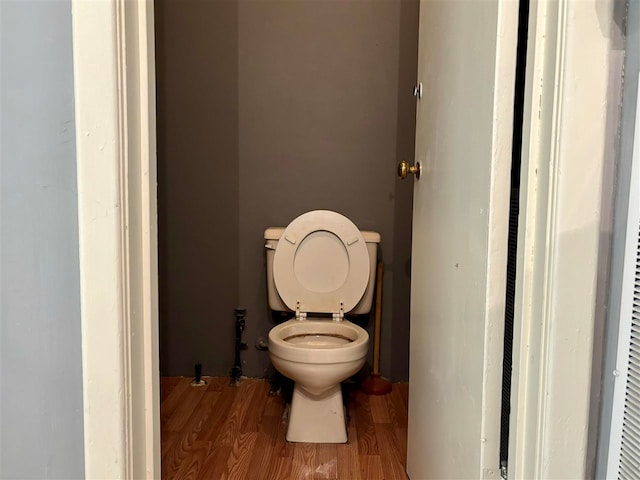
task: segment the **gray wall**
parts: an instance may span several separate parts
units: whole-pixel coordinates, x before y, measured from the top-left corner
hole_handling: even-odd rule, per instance
[[[637,100],[638,78],[640,71],[640,0],[629,0],[626,15],[626,53],[624,62],[624,81],[619,136],[619,155],[617,165],[616,191],[611,254],[610,286],[608,300],[607,322],[604,327],[604,339],[603,364],[601,379],[594,380],[595,388],[600,390],[600,399],[596,393],[592,398],[600,401],[594,404],[596,413],[600,415],[599,427],[597,431],[597,453],[595,469],[595,478],[605,478],[606,474],[609,436],[610,435],[614,380],[613,372],[616,362],[622,276],[630,183],[631,163],[633,148]],[[600,354],[600,346],[596,344],[596,359]],[[618,3],[622,8],[623,2]],[[592,422],[598,424],[597,419]]]
[[[158,155],[159,275],[161,372],[166,375],[190,375],[195,362],[203,362],[206,373],[227,374],[232,364],[233,308],[238,306],[238,232],[239,216],[238,193],[238,109],[237,36],[238,26],[236,1],[198,1],[158,0],[155,5],[156,19],[157,118]]]
[[[0,169],[0,468],[0,478],[80,478],[84,477],[81,352],[77,214],[72,55],[71,11],[70,1],[3,1],[0,5],[0,87],[1,94]]]
[[[399,159],[413,160],[415,126],[415,100],[411,94],[417,67],[418,2],[414,0],[320,1],[191,1],[160,0],[156,5],[160,237],[161,368],[164,375],[190,375],[195,362],[202,361],[206,373],[227,375],[233,361],[233,308],[240,305],[248,310],[245,338],[250,348],[243,354],[245,375],[260,376],[268,375],[268,355],[253,348],[257,338],[266,336],[275,322],[267,308],[263,232],[268,226],[286,226],[295,216],[312,209],[333,209],[349,217],[362,229],[379,231],[383,237],[380,251],[385,267],[381,372],[395,380],[408,379],[408,351],[412,183],[394,178]],[[362,320],[371,328],[373,318]]]

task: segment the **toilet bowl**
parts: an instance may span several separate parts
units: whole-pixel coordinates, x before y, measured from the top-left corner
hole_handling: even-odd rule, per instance
[[[365,363],[368,347],[369,336],[365,330],[349,321],[335,322],[331,320],[309,320],[301,321],[293,319],[274,327],[269,333],[269,351],[273,365],[281,373],[294,381],[294,390],[287,434],[287,440],[293,442],[320,443],[343,443],[347,441],[346,425],[340,383],[358,372]]]
[[[371,271],[376,259],[376,246],[381,237],[374,232],[360,232],[350,220],[335,212],[320,210],[306,213],[295,219],[284,229],[269,228],[265,233],[267,253],[267,279],[270,307],[275,310],[291,311],[293,318],[275,327],[269,333],[269,352],[272,363],[277,370],[295,382],[286,440],[293,442],[324,443],[343,443],[347,441],[347,431],[340,383],[359,371],[365,363],[368,350],[369,336],[364,329],[344,319],[344,315],[349,312],[366,313],[371,309],[370,284],[374,282]]]

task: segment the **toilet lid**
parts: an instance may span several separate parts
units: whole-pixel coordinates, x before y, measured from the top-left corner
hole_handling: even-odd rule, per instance
[[[327,313],[340,313],[340,302],[345,313],[350,311],[358,304],[366,289],[369,279],[370,268],[368,251],[363,236],[355,225],[347,218],[333,211],[319,210],[306,213],[293,220],[284,231],[276,247],[273,266],[273,275],[277,291],[284,302],[293,312],[300,301],[300,312]]]

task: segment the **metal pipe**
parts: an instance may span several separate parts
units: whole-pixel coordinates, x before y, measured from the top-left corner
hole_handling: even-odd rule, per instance
[[[235,386],[239,386],[240,382],[240,378],[242,375],[242,368],[240,352],[247,349],[247,344],[242,341],[242,336],[245,326],[246,309],[237,308],[234,309],[235,321],[235,357],[233,366],[230,373],[230,385]]]

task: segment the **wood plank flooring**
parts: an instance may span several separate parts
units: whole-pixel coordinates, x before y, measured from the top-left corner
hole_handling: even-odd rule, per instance
[[[349,441],[345,444],[307,444],[285,442],[286,427],[284,419],[285,401],[282,395],[269,396],[269,384],[266,380],[246,379],[237,387],[228,386],[228,378],[206,378],[208,385],[203,387],[190,387],[191,378],[163,377],[161,382],[162,464],[162,479],[167,480],[203,479],[212,480],[292,480],[315,479],[364,480],[405,480],[408,384],[394,384],[392,392],[384,396],[368,396],[359,390],[355,384],[347,385],[344,392],[349,419],[348,432]]]

